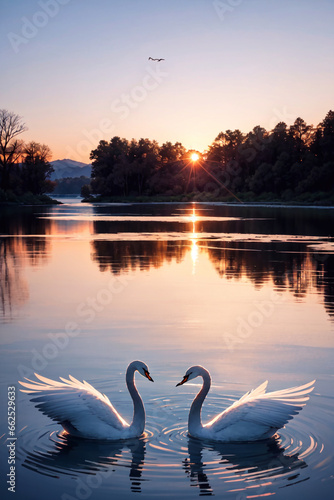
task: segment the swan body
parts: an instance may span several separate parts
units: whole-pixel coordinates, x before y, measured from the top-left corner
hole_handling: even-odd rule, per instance
[[[203,386],[195,398],[191,406],[188,419],[188,431],[192,437],[222,442],[242,442],[262,440],[271,437],[301,410],[309,398],[308,394],[313,390],[315,380],[304,385],[287,389],[266,393],[267,381],[255,389],[248,392],[228,408],[207,423],[203,425],[201,421],[201,411],[202,405],[211,385],[211,377],[209,372],[201,366],[192,366],[187,371],[181,382],[177,386],[181,385],[199,376],[203,377]]]
[[[25,379],[29,382],[18,382],[28,390],[20,390],[29,394],[33,394],[31,401],[35,403],[37,408],[53,420],[61,424],[66,432],[74,436],[90,439],[117,440],[128,439],[140,436],[144,432],[145,422],[145,411],[143,402],[135,385],[134,376],[136,371],[149,380],[153,382],[146,364],[140,361],[134,361],[128,365],[126,373],[126,383],[134,405],[133,421],[129,425],[116,410],[107,396],[101,393],[85,381],[81,382],[70,375],[68,380],[61,378],[62,382],[55,381],[36,374],[35,375],[41,382]]]

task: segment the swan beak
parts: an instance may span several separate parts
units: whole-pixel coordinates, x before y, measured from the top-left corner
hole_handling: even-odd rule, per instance
[[[150,375],[148,371],[145,371],[145,375],[147,379],[153,382],[154,382],[154,381]]]
[[[176,387],[182,385],[188,381],[189,375],[185,375],[182,380],[182,381],[177,384],[176,383]]]

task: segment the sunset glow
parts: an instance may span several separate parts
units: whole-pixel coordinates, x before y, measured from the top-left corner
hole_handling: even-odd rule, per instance
[[[283,0],[274,7],[263,0],[255,2],[226,2],[197,2],[156,3],[151,0],[128,8],[127,2],[101,2],[85,2],[84,10],[79,2],[57,1],[40,3],[55,6],[53,11],[30,0],[5,3],[1,17],[3,37],[1,49],[2,60],[9,76],[0,83],[3,107],[22,116],[28,128],[21,138],[25,141],[34,140],[48,145],[53,153],[53,160],[67,158],[89,164],[90,152],[96,148],[100,140],[109,140],[114,135],[127,138],[149,137],[162,144],[167,141],[180,142],[188,149],[195,144],[200,151],[207,149],[220,131],[239,129],[245,133],[258,124],[270,131],[279,121],[291,125],[298,116],[315,126],[321,121],[332,105],[332,39],[333,2],[325,2],[320,9],[316,3]],[[160,63],[148,59],[154,46],[163,58]],[[296,40],[300,40],[297,65],[293,47]],[[315,65],[310,72],[309,60]]]
[[[192,152],[191,157],[192,162],[195,162],[199,160],[199,155],[197,153],[193,153]]]

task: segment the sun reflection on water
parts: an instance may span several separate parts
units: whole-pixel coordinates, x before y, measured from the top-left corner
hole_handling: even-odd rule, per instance
[[[192,273],[194,276],[196,268],[196,264],[198,260],[199,251],[198,242],[198,234],[196,231],[196,222],[198,222],[198,216],[197,218],[195,207],[193,207],[192,212],[192,216],[191,214],[190,219],[192,223],[192,230],[190,238],[191,246],[191,257],[193,265]]]

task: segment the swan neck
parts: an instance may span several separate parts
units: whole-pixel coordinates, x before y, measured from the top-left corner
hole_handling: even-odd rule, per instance
[[[141,434],[143,433],[145,425],[145,411],[143,402],[135,384],[134,378],[136,369],[130,365],[127,370],[126,375],[126,384],[131,397],[133,401],[134,410],[132,422],[130,428],[135,430],[136,433]]]
[[[210,389],[211,383],[211,377],[208,371],[203,368],[201,375],[203,379],[203,384],[201,389],[195,398],[191,406],[189,414],[188,422],[188,426],[190,434],[195,434],[197,430],[203,428],[201,420],[201,411],[204,400],[206,396]]]

